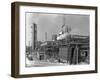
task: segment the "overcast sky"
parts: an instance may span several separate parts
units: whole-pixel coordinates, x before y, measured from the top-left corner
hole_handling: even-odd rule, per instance
[[[89,35],[89,15],[82,15],[66,14],[67,15],[59,14],[49,14],[41,13],[43,14],[39,13],[26,13],[26,41],[27,45],[28,43],[31,39],[32,35],[31,34],[31,29],[32,23],[36,23],[37,25],[37,37],[38,41],[45,41],[45,32],[47,32],[47,40],[51,40],[52,39],[52,35],[54,34],[58,34],[61,29],[61,27],[64,23],[64,16],[65,18],[65,24],[71,27],[72,29],[71,34],[84,35]]]

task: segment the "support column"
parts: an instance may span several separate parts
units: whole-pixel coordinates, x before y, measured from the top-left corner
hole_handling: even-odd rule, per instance
[[[79,49],[78,45],[76,45],[74,51],[72,63],[74,64],[78,64],[78,57]]]

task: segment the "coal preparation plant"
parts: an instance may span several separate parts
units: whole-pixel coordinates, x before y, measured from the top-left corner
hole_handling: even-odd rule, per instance
[[[74,65],[79,64],[89,64],[89,59],[90,55],[89,52],[90,54],[89,49],[89,36],[77,35],[72,34],[70,33],[71,31],[71,27],[69,27],[65,25],[62,28],[61,26],[61,30],[58,34],[54,34],[52,35],[52,39],[51,41],[47,41],[47,36],[48,36],[46,32],[45,36],[46,40],[43,42],[37,40],[37,26],[35,23],[33,26],[33,31],[32,35],[33,35],[32,41],[33,41],[31,48],[31,50],[28,46],[26,50],[27,52],[27,58],[31,60],[36,61],[48,63],[61,64],[59,63],[64,64]],[[31,56],[31,57],[29,56],[30,54]]]

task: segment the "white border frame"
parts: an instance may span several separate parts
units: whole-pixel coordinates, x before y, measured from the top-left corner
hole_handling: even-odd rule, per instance
[[[20,70],[19,74],[33,74],[48,73],[63,72],[69,72],[80,71],[84,71],[95,70],[95,10],[83,9],[65,8],[67,9],[63,8],[47,7],[41,7],[33,6],[35,7],[29,6],[20,6],[19,9],[20,10],[19,13],[20,11],[19,15],[20,13],[19,19],[20,23],[19,26],[20,30],[19,28],[20,32],[20,41],[19,45],[20,43],[19,60],[20,58],[19,65],[20,65],[19,68],[20,69],[19,72]],[[79,14],[86,15],[90,15],[90,64],[88,65],[77,65],[73,66],[75,65],[69,66],[71,65],[65,66],[60,66],[44,67],[32,67],[26,68],[25,65],[25,12],[39,12],[43,13],[41,12],[45,13],[43,12],[48,13],[54,13],[69,14]]]

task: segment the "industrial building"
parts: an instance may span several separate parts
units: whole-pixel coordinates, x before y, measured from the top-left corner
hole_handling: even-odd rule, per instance
[[[41,42],[42,41],[37,41],[37,26],[34,22],[33,27],[33,44],[31,52],[33,56],[30,58],[35,57],[35,60],[42,61],[44,61],[52,63],[58,63],[71,64],[69,65],[74,64],[80,64],[82,63],[89,64],[89,54],[90,56],[89,51],[89,36],[76,35],[70,34],[70,31],[71,29],[65,26],[63,26],[61,32],[58,33],[60,34],[54,34],[52,35],[52,39],[51,41],[47,41]],[[30,52],[29,49],[28,52]],[[47,37],[47,32],[46,35]],[[33,58],[32,60],[34,60]]]

